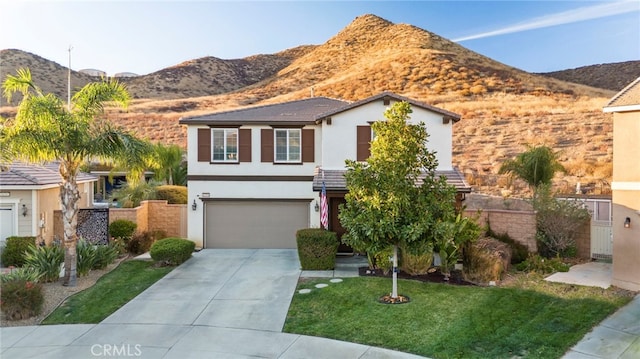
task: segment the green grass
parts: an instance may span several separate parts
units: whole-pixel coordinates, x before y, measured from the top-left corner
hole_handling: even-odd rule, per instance
[[[324,337],[403,351],[438,359],[453,358],[559,358],[594,326],[618,308],[630,301],[631,297],[614,291],[544,282],[530,278],[514,287],[467,287],[399,280],[399,293],[411,297],[411,303],[390,305],[378,303],[377,298],[391,291],[391,279],[368,277],[345,279],[342,283],[330,284],[327,288],[317,289],[313,286],[318,283],[330,283],[325,279],[301,283],[298,289],[307,288],[313,289],[309,294],[295,293],[284,328],[285,332]]]
[[[65,303],[55,310],[41,324],[61,324],[98,323],[114,312],[154,283],[171,271],[175,267],[155,267],[152,261],[131,260],[122,263],[116,268],[102,277],[91,287],[68,298]]]

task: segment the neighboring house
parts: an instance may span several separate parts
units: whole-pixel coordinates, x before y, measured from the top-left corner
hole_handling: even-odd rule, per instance
[[[39,242],[51,243],[53,239],[54,210],[60,210],[61,206],[59,188],[61,181],[57,163],[51,163],[43,165],[35,165],[20,163],[13,163],[0,171],[0,241],[4,242],[8,236],[35,236]],[[79,208],[92,208],[94,185],[98,178],[85,173],[80,173],[77,180],[80,193]]]
[[[296,248],[295,230],[309,227],[320,227],[319,196],[324,175],[329,207],[328,220],[330,229],[341,235],[344,231],[338,219],[338,205],[343,202],[346,191],[344,176],[346,159],[364,161],[369,155],[369,147],[372,136],[370,123],[385,119],[383,113],[393,102],[406,101],[412,105],[411,123],[425,122],[429,135],[428,148],[437,152],[438,172],[448,178],[449,182],[457,187],[461,198],[470,191],[460,172],[452,167],[452,130],[454,123],[460,119],[459,115],[388,92],[353,103],[323,97],[319,97],[198,116],[181,118],[179,123],[187,125],[188,147],[188,181],[190,209],[188,219],[188,237],[204,248]]]
[[[612,284],[619,287],[636,291],[640,290],[640,167],[639,163],[640,151],[640,78],[638,78],[612,98],[604,108],[604,112],[613,113],[613,175],[611,187],[612,191],[613,213],[613,273]]]

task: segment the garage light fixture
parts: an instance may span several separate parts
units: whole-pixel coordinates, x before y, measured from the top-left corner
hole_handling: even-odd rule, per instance
[[[192,204],[191,207],[193,211],[196,211],[197,209],[197,204],[195,199],[194,199]]]
[[[630,217],[626,217],[625,221],[624,222],[624,228],[630,228],[630,226],[631,222]]]
[[[27,216],[28,210],[25,204],[22,204],[22,214],[25,218]]]

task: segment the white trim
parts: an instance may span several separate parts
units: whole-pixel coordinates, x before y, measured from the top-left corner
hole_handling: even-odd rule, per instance
[[[239,132],[238,128],[211,128],[211,163],[239,163]],[[215,159],[214,156],[215,147],[214,134],[217,131],[222,132],[223,136],[223,159]],[[235,134],[236,142],[235,146],[236,150],[235,154],[235,158],[228,158],[232,153],[228,152],[229,145],[228,142],[228,134]]]
[[[619,181],[615,181],[611,183],[611,188],[612,190],[633,191],[640,191],[640,182],[631,181],[625,182]]]
[[[637,105],[616,106],[608,107],[604,107],[603,110],[604,113],[620,112],[639,111],[640,111],[640,104],[635,104]]]
[[[274,163],[302,163],[302,146],[303,148],[302,139],[302,129],[296,128],[293,129],[289,128],[275,128],[274,131]],[[278,150],[277,141],[277,132],[286,132],[286,160],[278,160],[278,155],[277,148]],[[298,154],[299,158],[295,160],[291,160],[291,149],[293,146],[291,143],[291,133],[296,132],[298,135],[298,150],[299,150]]]

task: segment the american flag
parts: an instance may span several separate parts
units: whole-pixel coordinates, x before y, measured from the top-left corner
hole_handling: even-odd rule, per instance
[[[322,185],[322,189],[320,197],[320,218],[321,224],[323,229],[328,229],[328,205],[327,201],[326,192],[325,182],[323,180]]]

